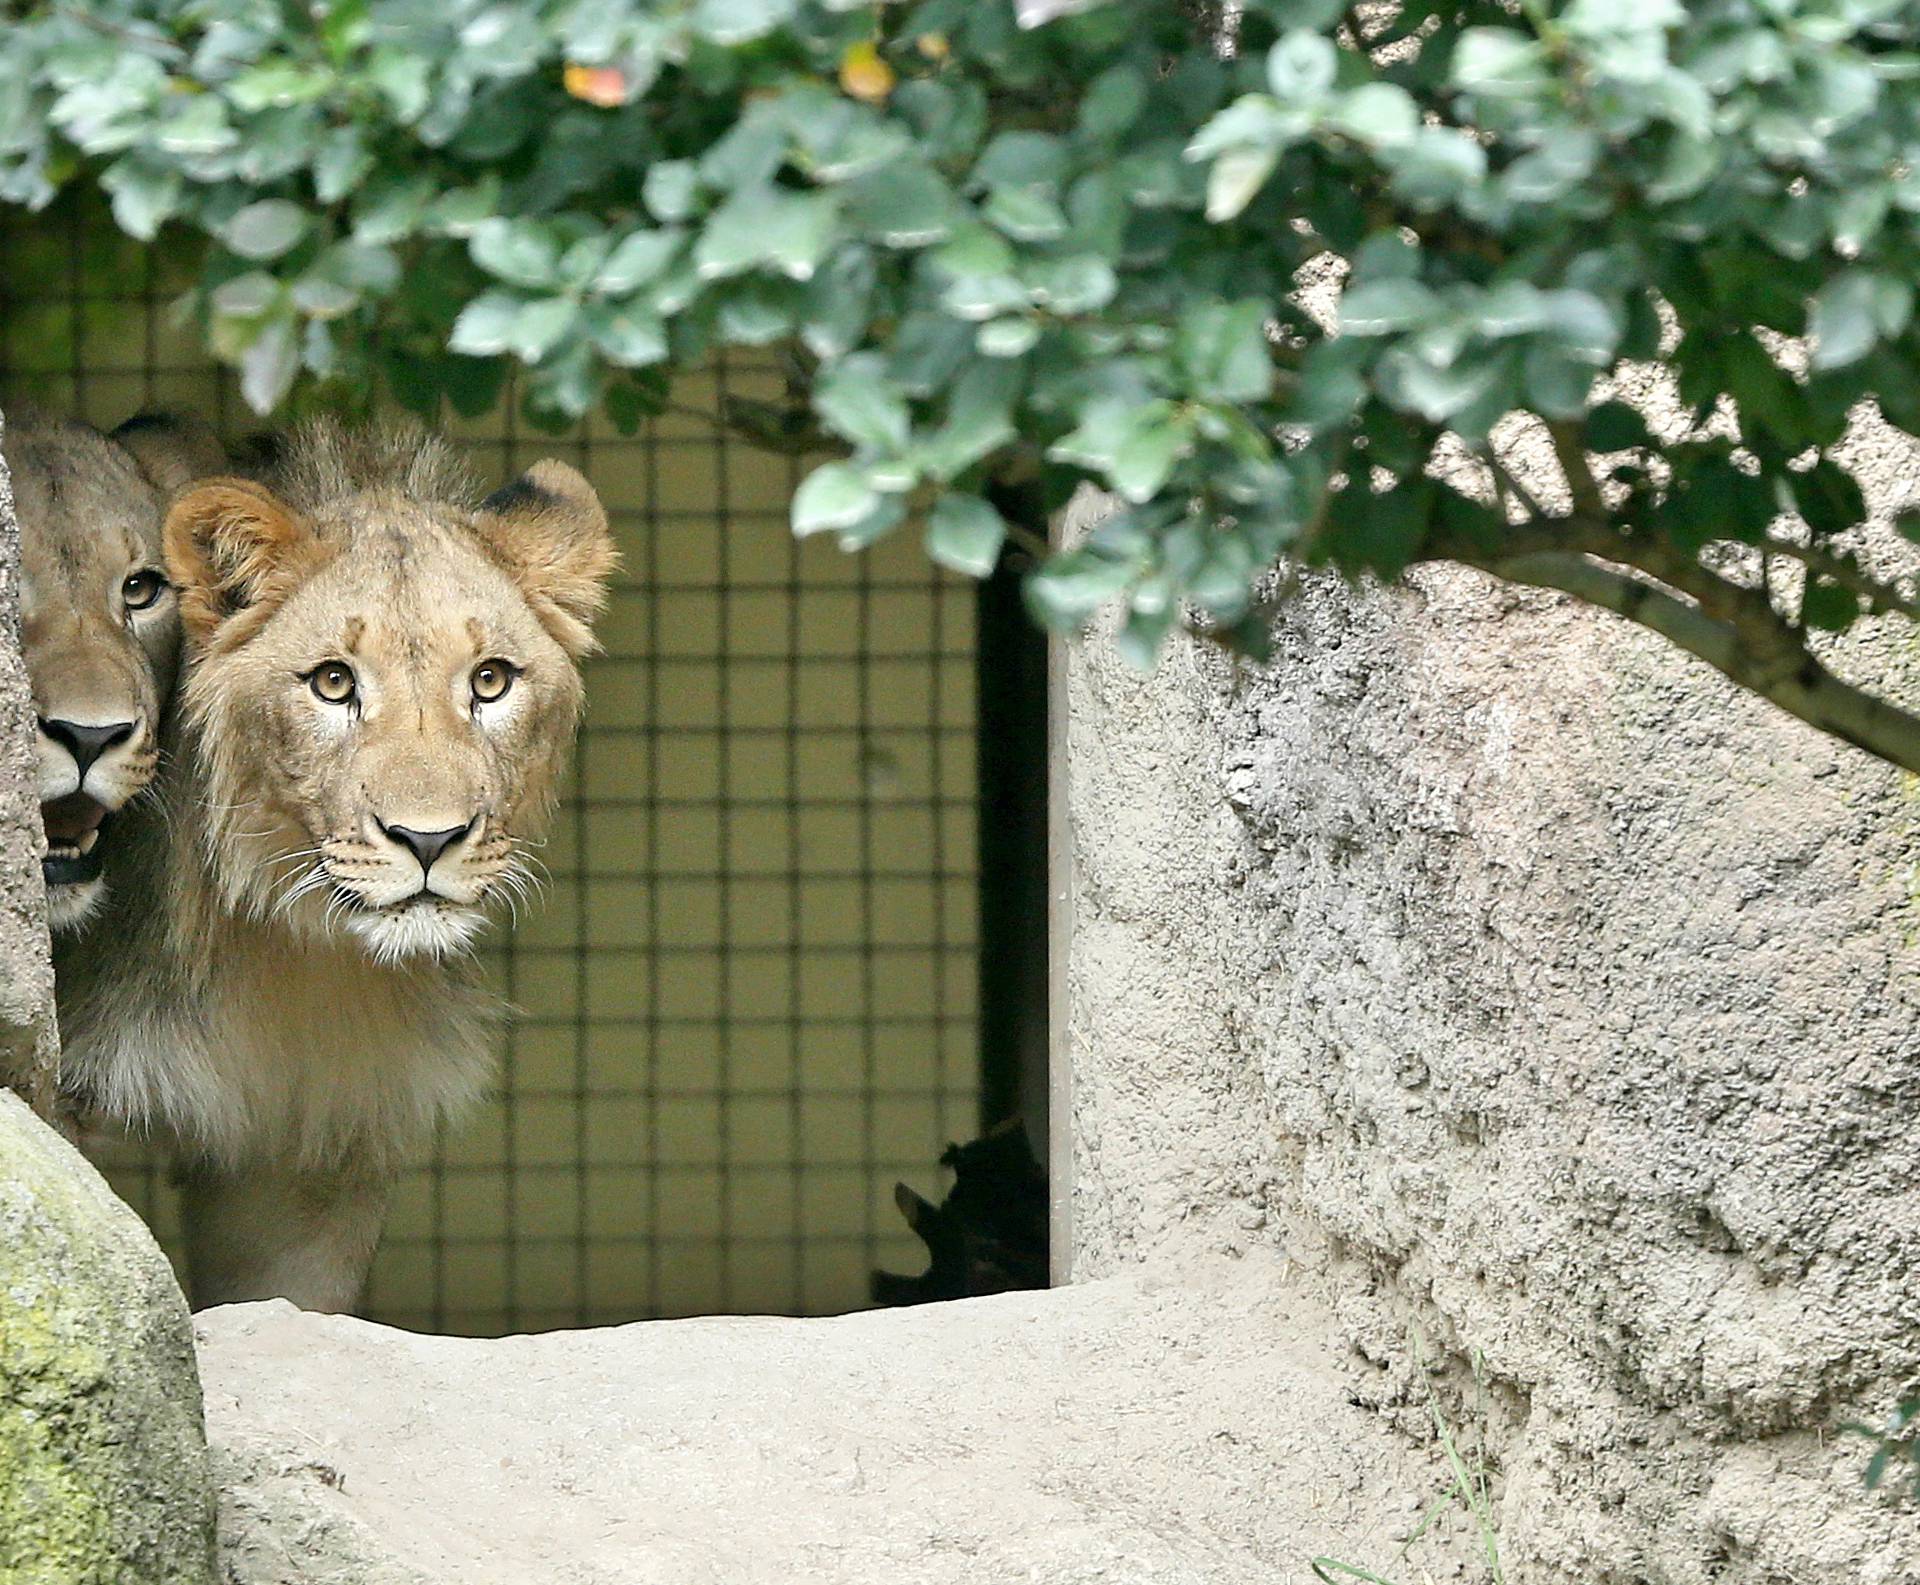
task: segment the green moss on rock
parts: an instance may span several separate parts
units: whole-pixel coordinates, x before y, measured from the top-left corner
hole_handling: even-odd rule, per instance
[[[173,1274],[145,1228],[81,1157],[9,1093],[0,1092],[0,1585],[212,1585],[214,1507],[190,1319]]]

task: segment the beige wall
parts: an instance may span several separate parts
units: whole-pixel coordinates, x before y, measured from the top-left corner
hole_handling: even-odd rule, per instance
[[[795,544],[785,524],[793,465],[729,440],[713,421],[720,393],[771,395],[765,377],[738,367],[683,380],[669,412],[631,440],[597,419],[560,441],[523,428],[504,412],[461,430],[485,476],[502,480],[541,455],[561,454],[589,473],[616,520],[626,561],[588,678],[589,722],[547,861],[554,877],[541,904],[490,955],[518,1014],[501,1092],[401,1189],[373,1277],[371,1313],[399,1324],[491,1331],[719,1310],[832,1311],[861,1305],[871,1265],[917,1270],[921,1251],[889,1204],[896,1177],[936,1194],[939,1150],[976,1131],[973,589],[934,572],[908,533],[857,559],[826,543]],[[146,255],[91,230],[0,241],[0,402],[22,399],[108,425],[153,404],[194,408],[243,433],[254,423],[167,315],[168,286]],[[154,1171],[134,1162],[116,1180],[170,1234],[172,1209]],[[76,296],[62,266],[71,258],[112,296]]]

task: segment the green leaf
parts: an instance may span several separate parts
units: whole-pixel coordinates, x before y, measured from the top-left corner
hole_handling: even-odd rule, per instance
[[[918,448],[924,470],[936,479],[950,479],[1017,437],[1011,410],[1020,388],[1021,366],[1004,360],[993,359],[973,362],[953,385],[945,421]]]
[[[243,72],[227,85],[226,94],[235,107],[250,113],[311,102],[325,97],[334,85],[334,75],[327,70],[286,61],[270,61]]]
[[[1466,29],[1459,38],[1452,54],[1450,77],[1454,87],[1491,98],[1531,98],[1543,92],[1552,83],[1544,51],[1539,42],[1512,28],[1478,27]]]
[[[1523,387],[1526,404],[1549,419],[1574,419],[1585,415],[1596,372],[1591,361],[1544,339],[1527,347],[1523,367]]]
[[[792,335],[800,308],[800,289],[790,281],[761,278],[748,278],[730,285],[717,299],[713,326],[718,339],[727,344],[760,346]]]
[[[924,247],[947,238],[953,228],[955,197],[945,181],[925,164],[907,160],[847,183],[848,221],[862,234],[895,248]]]
[[[1913,306],[1911,284],[1867,271],[1849,271],[1833,277],[1813,299],[1809,324],[1812,341],[1811,367],[1822,370],[1846,366],[1866,356],[1883,336],[1897,336],[1904,330]]]
[[[802,342],[817,358],[830,361],[850,352],[866,332],[871,321],[877,270],[871,250],[857,244],[846,244],[836,251],[808,284],[801,331]]]
[[[1070,631],[1082,627],[1103,602],[1125,591],[1139,575],[1139,568],[1130,560],[1117,559],[1087,546],[1055,557],[1028,575],[1022,589],[1029,609],[1049,629]]]
[[[1790,472],[1785,476],[1794,506],[1813,533],[1822,536],[1837,534],[1856,527],[1865,520],[1867,513],[1863,492],[1851,474],[1830,459],[1822,458],[1805,472]]]
[[[405,125],[419,120],[430,102],[430,63],[427,56],[403,47],[389,47],[375,50],[362,67],[366,81],[386,100],[397,120]]]
[[[1367,397],[1368,388],[1353,360],[1352,349],[1365,344],[1344,339],[1319,343],[1306,356],[1296,390],[1285,410],[1286,420],[1318,432],[1344,426]]]
[[[734,194],[709,218],[697,241],[693,257],[696,272],[702,280],[721,279],[760,267],[770,267],[795,280],[809,280],[823,258],[833,237],[838,205],[829,192],[794,193],[763,186]]]
[[[1482,295],[1472,311],[1473,324],[1482,334],[1495,339],[1530,334],[1549,327],[1553,323],[1552,306],[1547,294],[1530,284],[1522,281],[1508,281],[1492,287]]]
[[[1544,293],[1548,317],[1546,328],[1548,334],[1573,356],[1600,368],[1609,363],[1619,339],[1620,327],[1613,313],[1604,302],[1590,292],[1576,289],[1562,289]]]
[[[1181,313],[1176,335],[1176,349],[1196,395],[1210,401],[1235,403],[1259,401],[1271,394],[1274,377],[1273,354],[1266,335],[1267,305],[1258,299],[1238,303],[1196,302]]]
[[[1062,139],[1050,133],[1016,130],[1002,132],[994,137],[982,154],[972,173],[974,182],[989,189],[1004,186],[1057,186],[1065,176],[1068,166],[1067,147]]]
[[[1132,63],[1122,63],[1107,70],[1094,80],[1081,102],[1078,114],[1079,129],[1083,136],[1102,141],[1117,138],[1135,123],[1147,101],[1147,82],[1144,73]]]
[[[1145,502],[1156,495],[1169,478],[1176,463],[1191,452],[1193,445],[1193,419],[1179,413],[1149,417],[1137,424],[1130,443],[1108,468],[1108,477],[1114,488],[1130,502]]]
[[[185,195],[185,181],[176,169],[151,166],[136,155],[119,160],[102,174],[101,187],[109,194],[114,222],[129,235],[140,241],[151,241],[163,223],[178,213]]]
[[[527,303],[516,316],[507,333],[507,349],[526,362],[537,362],[553,349],[572,328],[579,315],[579,304],[564,298],[550,298]]]
[[[1586,442],[1590,449],[1599,452],[1615,452],[1649,445],[1653,443],[1644,419],[1638,411],[1623,401],[1613,400],[1598,404],[1586,416]]]
[[[1031,301],[1028,289],[1013,275],[962,276],[949,282],[941,294],[940,303],[947,311],[963,320],[982,321],[1006,314],[1026,310]]]
[[[1418,210],[1430,212],[1446,207],[1482,185],[1487,175],[1486,152],[1472,136],[1461,129],[1422,125],[1406,143],[1382,151],[1382,159],[1393,174],[1393,191]]]
[[[867,352],[853,356],[828,369],[815,385],[812,399],[814,408],[828,428],[858,448],[894,454],[906,448],[912,425],[906,399],[890,382],[884,360],[879,353]]]
[[[1080,414],[1078,426],[1051,446],[1047,454],[1051,460],[1082,466],[1103,473],[1112,467],[1131,440],[1142,409],[1124,396],[1104,396],[1091,401]],[[1170,404],[1162,402],[1158,406],[1162,413],[1170,411]]]
[[[373,168],[373,157],[358,126],[347,126],[335,130],[323,139],[314,157],[312,165],[316,196],[323,205],[336,203],[353,191]]]
[[[267,199],[248,204],[236,212],[221,233],[222,240],[230,250],[244,258],[269,261],[286,254],[306,235],[310,223],[307,213],[292,202],[281,199]]]
[[[1751,442],[1770,438],[1789,450],[1797,450],[1810,439],[1811,418],[1805,394],[1793,377],[1779,366],[1753,336],[1738,334],[1720,337],[1713,350],[1725,374],[1727,390],[1737,406],[1744,436]]]
[[[838,532],[837,544],[844,553],[862,550],[890,532],[905,519],[905,506],[897,495],[883,495],[878,498],[874,507],[856,521]]]
[[[992,505],[979,496],[955,493],[943,496],[931,510],[925,543],[930,557],[941,565],[974,578],[985,578],[994,571],[1007,536],[1006,523]]]
[[[314,320],[331,320],[351,312],[360,302],[360,295],[350,287],[319,272],[308,272],[294,284],[291,294],[292,301],[303,314]]]
[[[449,190],[427,207],[422,218],[426,227],[436,233],[462,239],[469,238],[481,225],[495,217],[499,206],[501,185],[497,177],[491,174],[474,184]]]
[[[1150,674],[1155,668],[1179,613],[1173,605],[1150,596],[1143,602],[1142,595],[1146,588],[1144,584],[1133,592],[1133,605],[1126,621],[1115,636],[1115,649],[1127,664],[1142,674]]]
[[[1843,587],[1820,577],[1809,578],[1803,596],[1801,610],[1801,622],[1804,627],[1831,632],[1845,632],[1859,616],[1860,608],[1857,596]]]
[[[692,218],[699,206],[701,183],[697,166],[692,160],[668,160],[653,162],[647,169],[641,185],[642,200],[654,217],[665,224]]]
[[[980,326],[975,341],[977,349],[985,356],[1002,359],[1019,357],[1031,349],[1039,339],[1040,326],[1034,319],[1009,317],[990,321]]]
[[[1409,144],[1421,126],[1420,113],[1411,95],[1397,85],[1377,82],[1363,85],[1338,99],[1329,112],[1328,125],[1360,142],[1382,150],[1399,148]]]
[[[792,17],[798,0],[698,0],[693,12],[693,26],[701,36],[722,46],[734,46],[764,37]]]
[[[471,356],[491,356],[507,351],[511,329],[525,301],[509,292],[490,291],[475,299],[462,310],[453,327],[449,342],[451,351]]]
[[[1279,150],[1271,147],[1241,147],[1226,150],[1217,157],[1209,173],[1204,216],[1211,222],[1222,223],[1239,215],[1259,192],[1278,164]]]
[[[1068,229],[1068,219],[1049,189],[1036,186],[995,188],[982,209],[982,216],[997,229],[1017,240],[1027,242],[1049,242],[1065,235]]]
[[[1273,155],[1312,129],[1313,113],[1281,107],[1268,95],[1248,93],[1202,124],[1185,146],[1181,158],[1192,163],[1238,150],[1263,150]],[[1178,166],[1158,150],[1144,150],[1123,162],[1127,189],[1134,201],[1145,207],[1161,207],[1178,200]]]
[[[1429,361],[1407,346],[1396,346],[1383,356],[1375,372],[1375,386],[1393,406],[1416,413],[1432,422],[1446,422],[1501,392],[1502,386],[1510,380],[1510,363],[1501,357],[1486,356],[1441,363]],[[1590,385],[1593,372],[1586,370],[1587,380]]]
[[[1111,302],[1118,289],[1118,279],[1112,266],[1104,259],[1092,254],[1071,254],[1044,257],[1023,268],[1022,278],[1031,299],[1038,306],[1060,315],[1080,315],[1097,311]]]
[[[824,531],[844,530],[859,522],[880,505],[880,496],[860,470],[845,462],[829,462],[814,470],[801,484],[795,493],[791,507],[791,521],[794,534],[802,537]]]
[[[1415,558],[1425,540],[1436,497],[1432,482],[1422,478],[1376,494],[1357,482],[1333,498],[1328,518],[1325,556],[1350,578],[1369,572],[1386,582],[1397,578]]]
[[[630,233],[617,243],[596,274],[592,284],[596,290],[610,296],[623,296],[657,279],[678,252],[686,235],[676,227],[657,230],[638,230]]]
[[[1113,487],[1131,501],[1142,502],[1157,494],[1180,458],[1192,451],[1193,421],[1164,400],[1139,403],[1122,396],[1102,396],[1088,404],[1076,429],[1054,443],[1047,454],[1053,460],[1081,465],[1105,476]]]
[[[242,396],[255,412],[264,415],[274,410],[287,395],[300,368],[300,343],[292,319],[280,318],[268,322],[247,348],[240,360]]]
[[[272,275],[256,270],[229,279],[214,289],[210,296],[211,305],[217,314],[228,317],[247,318],[260,316],[279,303],[283,293],[281,283]]]
[[[1338,54],[1334,42],[1322,33],[1297,28],[1283,36],[1269,51],[1266,64],[1268,86],[1273,96],[1283,104],[1299,101],[1317,103],[1329,93],[1335,82],[1338,70]]]
[[[559,284],[559,246],[547,227],[531,221],[500,218],[486,222],[476,228],[467,243],[474,262],[489,274],[512,285],[530,288],[552,287]]]
[[[1419,281],[1405,278],[1393,278],[1360,283],[1343,293],[1339,306],[1339,324],[1344,333],[1357,336],[1379,336],[1422,326],[1435,320],[1442,310],[1439,298]]]
[[[644,367],[662,362],[668,357],[670,345],[665,323],[659,316],[638,308],[601,306],[587,313],[585,320],[589,336],[611,364],[624,368]]]

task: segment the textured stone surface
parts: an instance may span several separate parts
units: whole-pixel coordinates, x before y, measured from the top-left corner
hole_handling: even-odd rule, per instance
[[[213,1506],[189,1316],[171,1270],[142,1224],[83,1159],[15,1096],[0,1091],[0,1579],[14,1585],[211,1585]]]
[[[1181,1262],[1145,1278],[821,1320],[707,1319],[484,1341],[420,1336],[271,1303],[218,1309],[197,1317],[210,1432],[225,1473],[221,1559],[232,1585],[998,1585],[1310,1585],[1309,1557],[1326,1552],[1384,1568],[1443,1480],[1437,1463],[1350,1404],[1325,1348],[1330,1320],[1275,1260]],[[1430,1579],[1466,1578],[1460,1524],[1448,1519],[1420,1547]]]
[[[1457,1414],[1480,1421],[1505,1464],[1499,1504],[1509,1578],[1600,1585],[1920,1580],[1920,1518],[1862,1489],[1865,1443],[1834,1434],[1848,1417],[1881,1418],[1920,1365],[1920,1003],[1914,795],[1893,772],[1813,733],[1640,634],[1551,598],[1515,595],[1466,574],[1434,572],[1392,596],[1311,586],[1287,611],[1274,666],[1254,677],[1186,648],[1144,683],[1096,641],[1073,660],[1069,762],[1076,908],[1069,989],[1074,1078],[1076,1276],[1096,1276],[1192,1250],[1282,1245],[1311,1272],[1348,1342],[1347,1389],[1417,1435],[1428,1432],[1414,1350],[1448,1364]],[[1905,488],[1910,460],[1890,453],[1881,494]],[[1883,668],[1904,658],[1890,637],[1865,658]],[[1478,1356],[1486,1389],[1476,1412],[1466,1362]]]
[[[0,455],[0,1085],[14,1086],[38,1105],[49,1104],[57,1054],[52,975],[40,862],[43,844],[34,773],[34,710],[19,642],[18,534],[4,455]]]

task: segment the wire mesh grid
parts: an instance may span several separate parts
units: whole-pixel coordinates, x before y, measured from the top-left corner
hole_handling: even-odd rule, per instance
[[[772,370],[736,358],[681,380],[668,410],[630,438],[593,419],[559,439],[523,431],[510,399],[485,420],[454,427],[486,479],[503,480],[543,454],[564,456],[596,483],[626,556],[587,676],[588,717],[546,860],[552,878],[542,907],[487,952],[515,1012],[498,1092],[399,1188],[370,1283],[367,1313],[398,1325],[486,1333],[715,1311],[831,1312],[861,1305],[872,1265],[913,1269],[923,1254],[886,1203],[896,1177],[934,1194],[939,1149],[974,1132],[979,1101],[974,606],[972,586],[934,571],[904,535],[857,558],[791,538],[785,520],[799,465],[734,440],[716,418],[727,394],[773,395]],[[254,427],[233,389],[169,312],[180,287],[164,257],[77,213],[0,234],[0,398],[108,425],[145,408],[198,410],[232,438]],[[163,1170],[135,1148],[110,1161],[110,1176],[170,1242],[176,1215]]]

